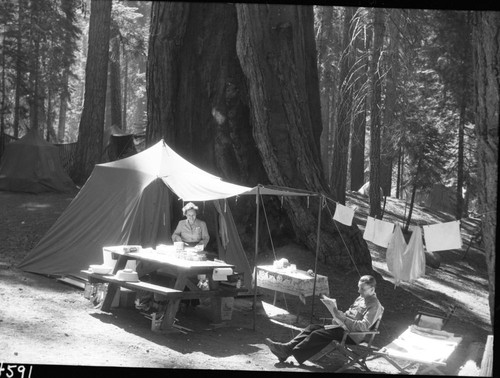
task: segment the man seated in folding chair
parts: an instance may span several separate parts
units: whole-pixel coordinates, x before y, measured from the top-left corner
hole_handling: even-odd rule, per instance
[[[357,344],[361,342],[366,336],[365,332],[369,331],[372,326],[380,319],[383,309],[375,293],[376,281],[374,277],[370,275],[366,275],[361,277],[358,283],[358,288],[359,296],[349,308],[347,311],[343,312],[335,308],[332,309],[335,320],[339,326],[335,327],[312,324],[308,326],[295,337],[287,343],[275,342],[269,339],[265,340],[271,352],[277,356],[280,362],[284,362],[289,356],[293,356],[299,364],[301,364],[315,355],[335,340],[339,342],[343,339],[346,332],[349,334],[345,340],[346,343]]]

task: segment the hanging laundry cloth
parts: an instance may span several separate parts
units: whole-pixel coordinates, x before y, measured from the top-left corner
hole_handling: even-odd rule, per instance
[[[402,259],[403,253],[407,246],[400,226],[397,223],[392,237],[387,247],[386,256],[386,262],[388,269],[391,273],[395,279],[396,286],[399,283],[402,269],[403,269],[403,263]]]
[[[354,216],[354,210],[349,207],[345,206],[341,204],[337,203],[335,213],[333,219],[345,225],[350,226],[352,225],[352,221]]]
[[[460,231],[460,221],[453,221],[449,222],[423,226],[424,235],[427,252],[456,249],[460,249],[462,246],[462,241]]]
[[[375,219],[374,224],[374,234],[372,242],[377,245],[382,247],[387,248],[388,244],[392,237],[394,227],[393,223],[388,222],[377,219]]]
[[[392,239],[388,245],[386,256],[386,262],[389,270],[393,275],[395,279],[395,285],[398,286],[401,281],[405,281],[412,282],[425,274],[425,256],[423,248],[422,235],[420,227],[414,226],[409,227],[412,232],[408,245],[406,243],[400,226],[396,224]]]
[[[402,257],[403,268],[401,274],[401,280],[412,282],[425,274],[426,260],[423,247],[422,232],[420,226],[410,226],[412,234]]]
[[[375,218],[368,216],[367,219],[363,236],[364,239],[368,241],[372,242],[374,237],[374,224]]]

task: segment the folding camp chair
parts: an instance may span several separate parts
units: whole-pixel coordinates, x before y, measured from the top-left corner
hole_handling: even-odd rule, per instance
[[[457,307],[454,305],[450,307],[445,311],[439,310],[425,306],[419,310],[416,316],[413,324],[420,327],[433,329],[438,330],[443,330],[443,329],[449,321],[451,317],[454,313]]]
[[[337,352],[347,358],[347,362],[335,372],[342,372],[352,366],[357,364],[365,371],[370,372],[370,369],[367,367],[366,362],[367,358],[373,355],[373,353],[379,348],[373,347],[373,343],[375,336],[379,333],[378,329],[385,309],[382,306],[382,310],[378,318],[369,331],[351,331],[353,332],[345,331],[342,340],[339,342],[334,340],[309,360],[315,362],[331,352]],[[364,340],[358,344],[346,344],[346,338],[351,335],[360,335],[365,336]]]
[[[431,371],[441,375],[445,373],[439,369],[446,367],[448,359],[455,350],[462,340],[462,338],[446,331],[438,330],[411,325],[395,340],[379,350],[374,352],[375,358],[383,358],[399,370],[399,373],[408,374],[408,369],[416,364],[422,365],[426,367],[418,374],[426,374]],[[406,365],[401,365],[403,361]]]

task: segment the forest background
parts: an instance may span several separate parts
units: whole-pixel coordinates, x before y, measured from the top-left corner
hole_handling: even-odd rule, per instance
[[[67,0],[5,0],[0,2],[0,87],[0,148],[31,130],[37,130],[47,140],[60,146],[65,166],[75,183],[83,186],[95,164],[107,161],[105,131],[114,126],[135,136],[141,149],[163,139],[176,151],[200,167],[229,181],[244,185],[270,184],[322,192],[336,203],[344,204],[346,190],[357,190],[369,180],[370,184],[370,216],[383,217],[383,195],[409,199],[406,230],[410,224],[413,201],[439,183],[454,190],[454,216],[459,219],[474,215],[481,217],[490,285],[490,304],[492,323],[494,315],[497,184],[499,77],[499,13],[487,10],[410,9],[331,6]],[[292,239],[314,252],[316,248],[317,205],[308,206],[290,197],[281,204],[278,198],[266,204],[271,234],[261,240],[263,246]],[[331,217],[324,213],[319,251],[320,260],[334,264],[341,272],[373,270],[370,254],[357,226],[334,226]],[[240,198],[234,217],[242,228],[242,240],[249,243],[256,206]],[[357,253],[345,254],[344,243]]]

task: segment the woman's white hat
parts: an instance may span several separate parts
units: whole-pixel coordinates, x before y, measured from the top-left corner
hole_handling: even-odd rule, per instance
[[[194,209],[194,210],[198,210],[198,208],[194,203],[190,202],[189,201],[182,209],[183,215],[186,215],[187,210]]]

